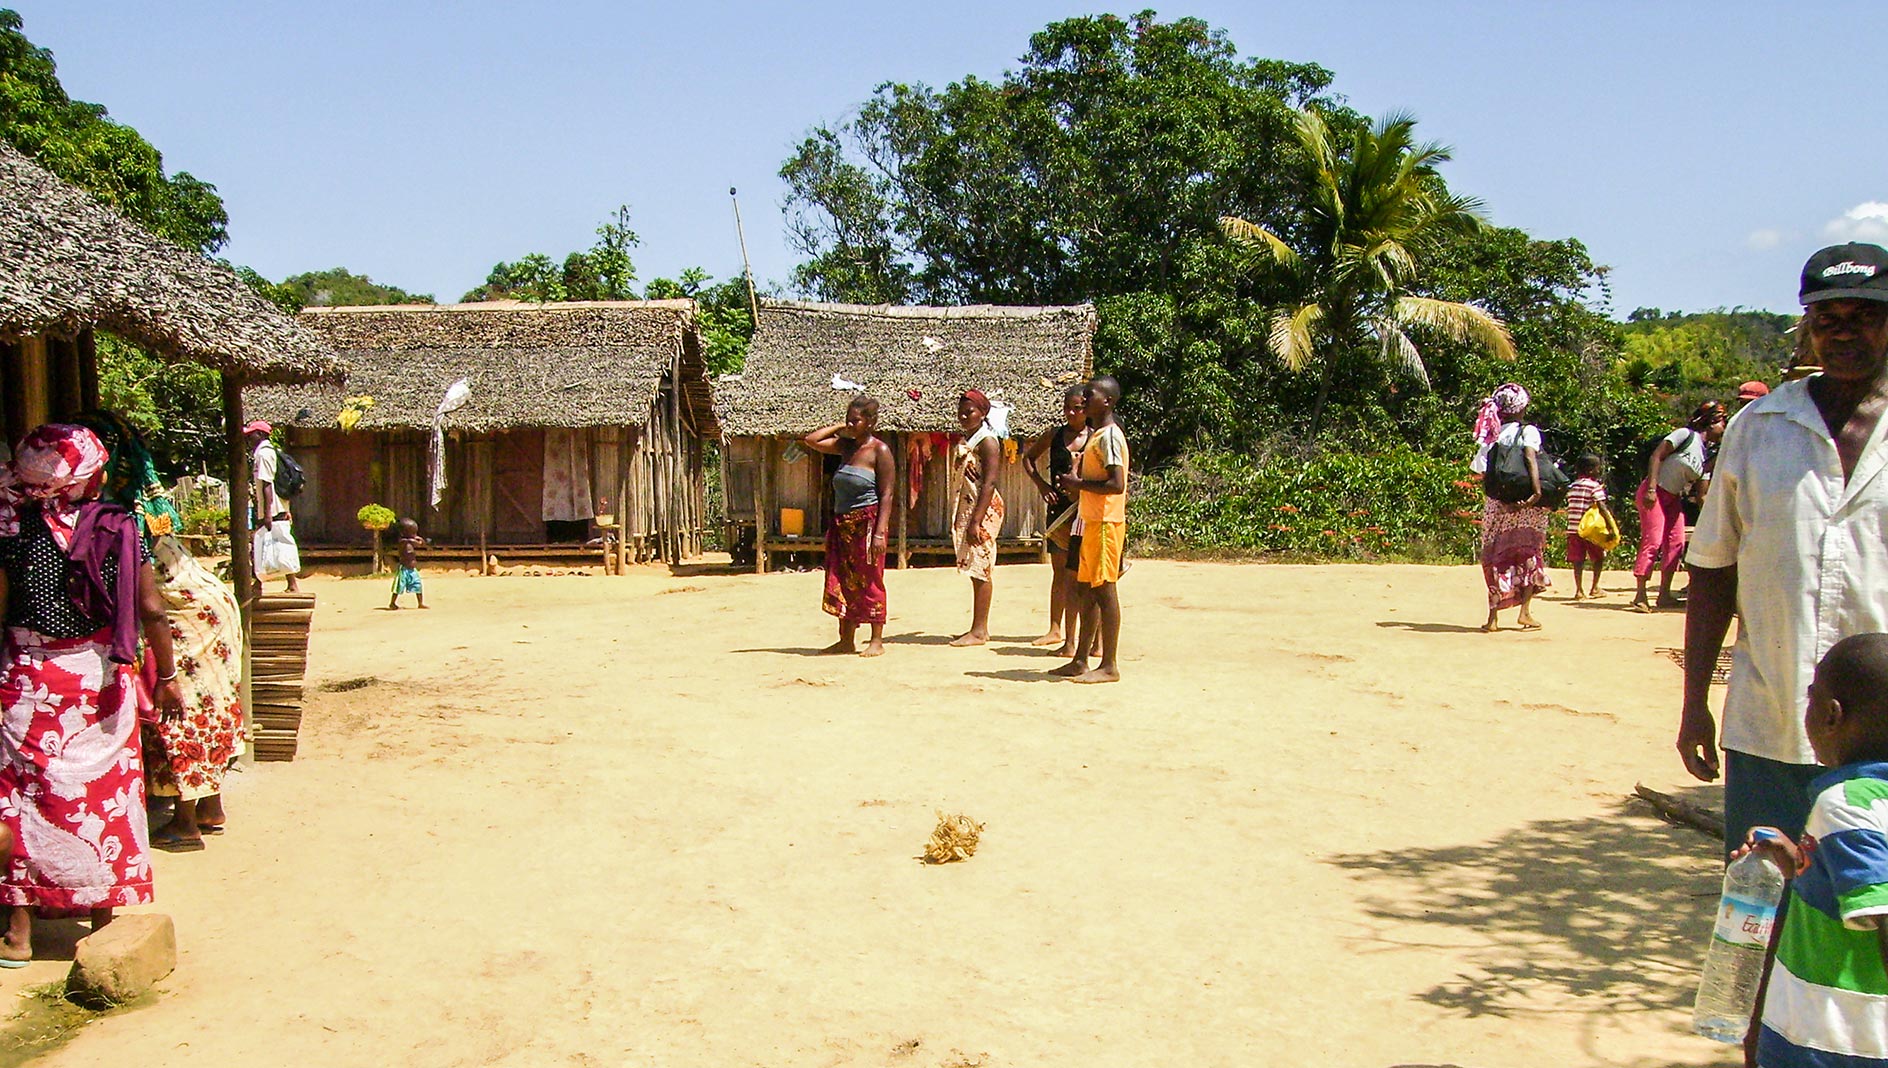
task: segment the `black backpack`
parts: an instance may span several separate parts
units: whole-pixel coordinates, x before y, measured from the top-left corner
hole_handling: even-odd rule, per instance
[[[282,449],[275,447],[277,461],[273,483],[277,497],[284,499],[290,499],[299,495],[304,489],[306,482],[305,470],[292,456]]]
[[[1490,498],[1508,503],[1522,503],[1534,495],[1534,480],[1529,470],[1522,435],[1518,434],[1513,444],[1504,444],[1498,441],[1490,446],[1483,481],[1484,493]],[[1542,449],[1536,453],[1541,495],[1539,506],[1552,509],[1563,506],[1572,480],[1555,456]]]

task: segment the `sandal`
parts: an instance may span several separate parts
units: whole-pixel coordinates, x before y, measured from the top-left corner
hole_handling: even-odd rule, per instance
[[[187,837],[171,832],[167,827],[151,834],[150,843],[152,847],[168,852],[176,853],[200,851],[206,848],[201,836],[195,837]]]
[[[1635,600],[1628,605],[1629,610],[1642,614],[1652,614],[1654,610],[1650,604],[1643,600]]]

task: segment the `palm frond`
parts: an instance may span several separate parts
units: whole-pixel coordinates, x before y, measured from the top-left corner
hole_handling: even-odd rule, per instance
[[[1300,258],[1284,241],[1263,227],[1235,216],[1222,216],[1219,220],[1220,229],[1229,239],[1242,246],[1266,253],[1276,262],[1289,268],[1297,268]]]
[[[1273,320],[1268,343],[1273,353],[1287,369],[1297,373],[1310,364],[1313,356],[1311,330],[1323,317],[1323,309],[1317,303],[1308,303],[1289,313],[1281,312]]]
[[[1436,330],[1456,340],[1478,344],[1499,358],[1509,360],[1516,358],[1513,340],[1506,326],[1498,319],[1470,305],[1424,297],[1402,296],[1396,301],[1393,318],[1402,325],[1414,325]]]
[[[1429,374],[1416,346],[1400,328],[1393,318],[1383,317],[1374,321],[1372,325],[1381,342],[1381,355],[1385,363],[1394,366],[1400,366],[1419,382],[1425,391],[1431,388]]]

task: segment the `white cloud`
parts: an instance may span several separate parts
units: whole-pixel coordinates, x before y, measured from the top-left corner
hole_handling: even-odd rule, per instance
[[[1783,231],[1772,228],[1760,228],[1751,232],[1747,237],[1747,245],[1754,250],[1767,250],[1776,248],[1784,242],[1786,236]]]
[[[1828,238],[1838,241],[1861,241],[1879,243],[1888,242],[1888,202],[1868,201],[1851,208],[1840,218],[1831,221],[1824,226],[1824,233]]]

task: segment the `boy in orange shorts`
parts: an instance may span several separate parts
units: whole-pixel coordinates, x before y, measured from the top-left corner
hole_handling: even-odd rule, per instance
[[[1090,383],[1086,405],[1089,435],[1077,469],[1060,477],[1064,492],[1078,493],[1080,553],[1075,586],[1070,592],[1080,605],[1081,630],[1072,661],[1050,673],[1082,683],[1116,682],[1120,677],[1117,662],[1120,613],[1116,584],[1120,577],[1125,540],[1129,446],[1114,414],[1122,392],[1113,376],[1101,376]],[[1101,662],[1091,671],[1087,660],[1098,627],[1101,638]]]

